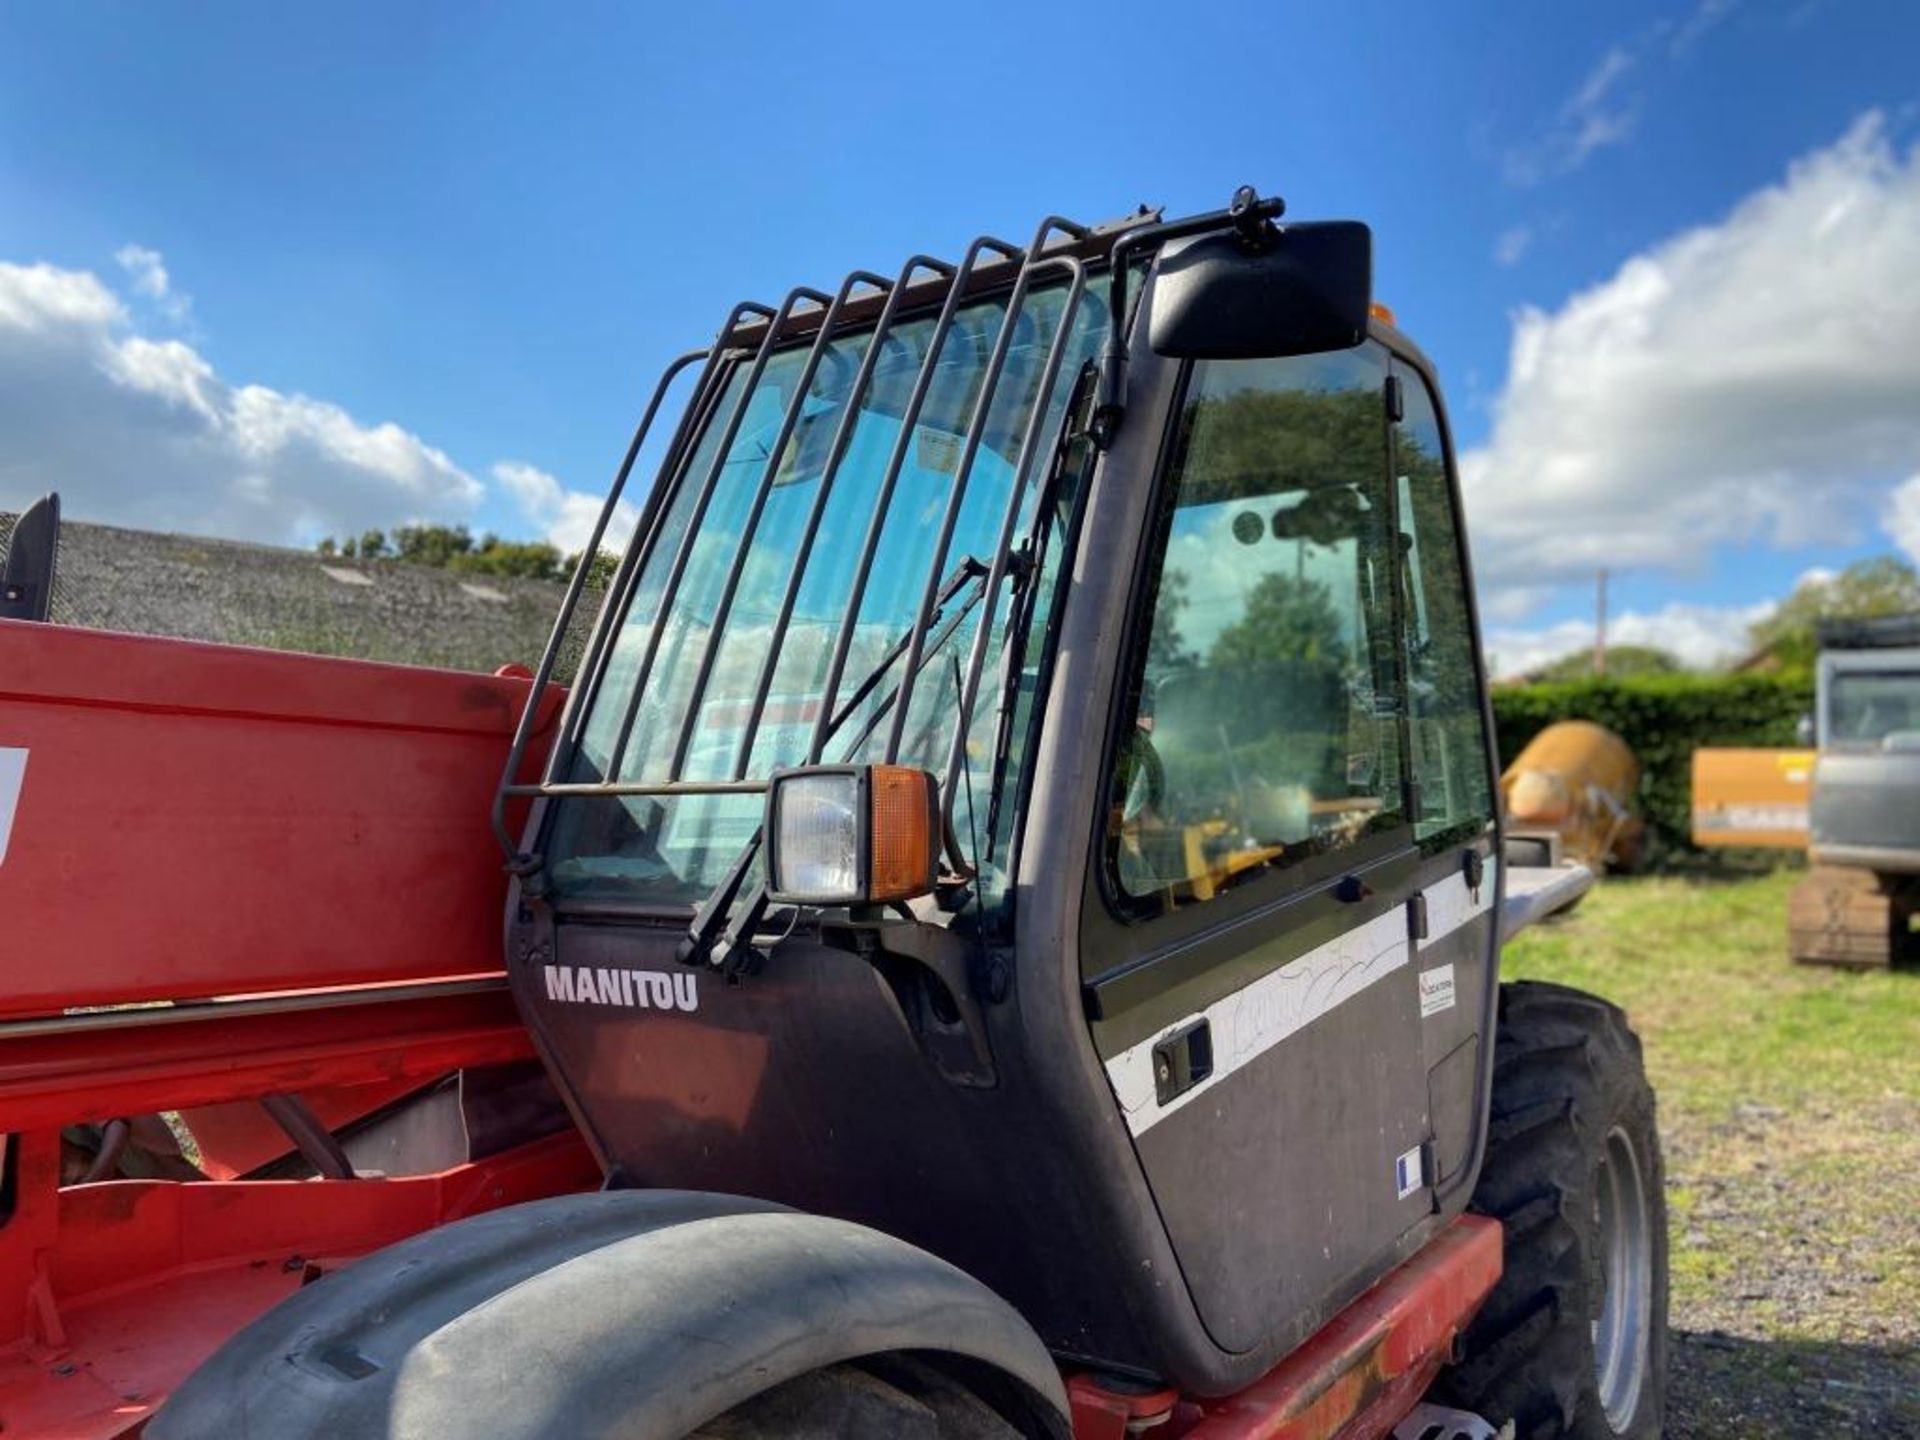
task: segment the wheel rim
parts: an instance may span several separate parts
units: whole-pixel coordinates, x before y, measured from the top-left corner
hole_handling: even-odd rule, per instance
[[[1649,1207],[1641,1167],[1631,1139],[1622,1128],[1610,1131],[1596,1176],[1595,1201],[1598,1236],[1597,1292],[1593,1305],[1592,1330],[1599,1400],[1611,1429],[1623,1433],[1638,1408],[1648,1360],[1652,1278],[1652,1242]]]

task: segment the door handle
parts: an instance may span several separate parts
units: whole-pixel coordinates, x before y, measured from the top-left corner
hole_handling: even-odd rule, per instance
[[[1213,1051],[1209,1021],[1203,1017],[1183,1027],[1153,1047],[1153,1060],[1157,1103],[1162,1105],[1210,1076],[1213,1070]]]

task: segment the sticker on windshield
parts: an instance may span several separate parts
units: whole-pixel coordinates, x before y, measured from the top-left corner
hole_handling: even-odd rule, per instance
[[[919,469],[942,474],[953,474],[958,468],[960,445],[959,438],[943,432],[922,430],[917,433],[917,456]]]

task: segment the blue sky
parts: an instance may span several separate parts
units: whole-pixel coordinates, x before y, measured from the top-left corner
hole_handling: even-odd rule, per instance
[[[336,6],[15,4],[0,8],[0,263],[12,277],[13,365],[0,347],[0,508],[54,480],[80,516],[303,542],[319,530],[433,515],[517,535],[566,532],[605,483],[650,380],[667,357],[703,340],[731,301],[960,247],[982,229],[1021,237],[1047,211],[1100,219],[1145,202],[1211,209],[1244,181],[1285,194],[1295,215],[1363,218],[1376,228],[1376,289],[1442,367],[1464,452],[1496,651],[1556,645],[1591,608],[1591,569],[1619,536],[1615,607],[1701,655],[1804,572],[1920,540],[1920,374],[1855,375],[1888,323],[1859,317],[1869,282],[1896,319],[1913,313],[1913,247],[1920,7],[1818,0],[1689,0],[1604,6],[1293,6],[1263,5],[905,8],[881,6]],[[1740,355],[1777,357],[1734,385],[1709,342],[1743,306],[1770,307],[1780,283],[1783,333],[1742,335]],[[1674,441],[1664,399],[1699,390],[1702,422]],[[1550,369],[1514,375],[1516,332]],[[1839,216],[1795,242],[1796,214]],[[1808,398],[1785,437],[1781,393]]]

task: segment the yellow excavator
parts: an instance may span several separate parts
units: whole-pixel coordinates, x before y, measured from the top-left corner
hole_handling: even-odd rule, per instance
[[[1806,849],[1810,870],[1789,898],[1789,950],[1798,962],[1871,969],[1913,960],[1920,951],[1920,652],[1920,614],[1825,622],[1820,626],[1815,708],[1804,727],[1815,749],[1697,750],[1693,762],[1693,835],[1699,846]]]

